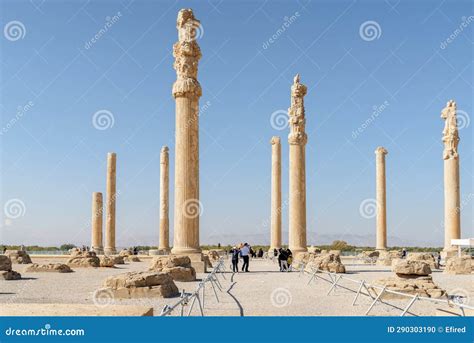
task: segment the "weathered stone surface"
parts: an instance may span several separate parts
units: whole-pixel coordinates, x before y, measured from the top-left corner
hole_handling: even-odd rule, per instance
[[[81,252],[81,253],[71,257],[67,262],[67,265],[71,267],[99,267],[100,265],[100,259],[96,256],[95,252],[91,252],[87,251],[88,252]]]
[[[113,296],[117,298],[130,298],[153,297],[161,297],[165,298],[172,297],[179,295],[179,291],[171,276],[166,273],[158,272],[131,272],[127,273],[111,276],[104,281],[104,291],[108,291],[112,292]]]
[[[124,257],[126,257],[134,254],[133,253],[131,250],[128,249],[124,249],[119,252],[119,256]]]
[[[446,262],[446,266],[444,272],[444,273],[451,274],[471,274],[472,271],[474,266],[473,264],[473,260],[470,256],[466,255],[458,257],[459,256],[457,256],[449,258]]]
[[[416,261],[402,260],[393,266],[393,270],[397,275],[402,277],[405,276],[415,275],[416,276],[426,276],[431,274],[431,269],[428,263],[421,261]]]
[[[435,269],[439,268],[437,261],[431,253],[424,253],[410,252],[409,254],[408,252],[407,260],[410,261],[422,261],[426,263],[428,263],[431,268],[431,269]]]
[[[103,255],[101,256],[100,257],[100,267],[110,267],[108,268],[114,267],[115,263],[115,262],[114,258],[109,256]]]
[[[153,259],[149,270],[153,271],[162,272],[169,274],[174,280],[179,281],[196,281],[196,273],[195,269],[191,265],[191,259],[187,256],[177,256],[171,255],[169,256],[164,256],[158,257]]]
[[[401,258],[402,254],[400,251],[394,250],[392,251],[380,251],[380,253],[377,259],[376,264],[376,265],[387,266],[391,266],[394,260],[397,259]]]
[[[0,271],[10,271],[12,268],[12,263],[9,257],[5,255],[0,255]]]
[[[214,250],[209,250],[207,253],[207,255],[211,261],[218,261],[220,259],[220,255],[219,255],[218,251]]]
[[[357,255],[357,258],[361,259],[363,263],[370,264],[374,263],[378,257],[380,253],[379,251],[362,251],[361,253]]]
[[[68,266],[69,265],[59,263],[41,264],[36,264],[36,263],[29,266],[25,269],[25,272],[48,272],[69,273],[74,271]]]
[[[308,253],[314,253],[312,254],[321,253],[321,249],[313,246],[310,246],[308,249]]]
[[[134,255],[128,255],[130,256],[125,256],[124,259],[125,261],[132,262],[141,262],[141,261],[138,256]]]
[[[15,271],[11,270],[7,271],[0,271],[0,280],[16,280],[21,279],[21,274]]]
[[[28,264],[32,263],[30,256],[24,251],[20,250],[6,250],[4,255],[8,256],[13,264]]]
[[[116,264],[125,264],[124,257],[116,255],[112,256],[108,256],[108,257],[113,259],[114,263],[114,264],[118,265]]]
[[[320,270],[327,271],[337,273],[345,273],[346,271],[344,264],[342,263],[339,254],[329,253],[325,254],[316,255],[310,254],[306,267],[306,270],[311,271],[314,267]]]
[[[16,280],[21,279],[21,275],[17,272],[12,270],[12,263],[9,257],[5,255],[0,255],[0,280]]]
[[[446,294],[445,290],[439,288],[433,281],[431,276],[421,276],[414,278],[408,278],[392,277],[375,281],[374,284],[380,286],[386,286],[388,290],[392,290],[406,294],[413,295],[419,294],[419,296],[435,298],[443,298]],[[390,293],[386,293],[381,297],[384,299],[396,299],[405,298],[404,296]],[[371,289],[378,294],[381,290],[374,288]]]

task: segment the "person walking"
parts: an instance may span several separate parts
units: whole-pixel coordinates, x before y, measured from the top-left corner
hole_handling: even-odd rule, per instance
[[[237,272],[238,274],[238,266],[240,251],[237,247],[234,246],[231,250],[230,253],[232,261],[232,269],[234,273]]]
[[[288,255],[286,250],[280,248],[279,251],[278,259],[280,271],[282,272],[286,270],[287,270],[288,266],[288,261],[287,263],[288,257]]]
[[[249,272],[248,267],[249,269],[249,256],[251,248],[250,247],[248,244],[249,243],[245,243],[243,247],[241,248],[240,253],[241,258],[242,256],[243,262],[242,271]]]

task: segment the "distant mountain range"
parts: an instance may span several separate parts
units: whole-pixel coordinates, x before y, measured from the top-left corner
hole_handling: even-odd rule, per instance
[[[313,232],[307,232],[307,239],[308,245],[328,245],[337,240],[345,240],[348,244],[358,246],[375,246],[375,234],[358,234],[344,233],[324,234]],[[270,241],[269,233],[259,233],[257,234],[237,234],[215,235],[211,235],[207,237],[203,237],[201,244],[215,244],[220,243],[223,245],[240,243],[241,242],[247,242],[254,245],[269,245]],[[435,247],[440,245],[440,242],[425,240],[418,240],[401,238],[396,236],[388,236],[387,240],[389,246],[404,246],[408,247],[415,246],[428,246]],[[283,237],[288,237],[288,232],[282,232]],[[285,239],[283,243],[288,242]]]

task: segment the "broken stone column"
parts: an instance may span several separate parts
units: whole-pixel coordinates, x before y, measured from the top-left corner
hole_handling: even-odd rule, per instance
[[[387,248],[386,214],[386,184],[385,161],[385,155],[389,152],[383,147],[379,147],[375,150],[376,158],[376,227],[376,250],[386,250]]]
[[[163,146],[161,151],[160,162],[160,221],[159,244],[159,250],[163,253],[170,253],[169,240],[169,152],[168,154],[169,149],[167,146]]]
[[[290,133],[288,137],[289,147],[289,247],[295,256],[299,253],[307,251],[306,222],[306,188],[305,165],[305,146],[307,142],[307,136],[305,132],[305,120],[304,97],[307,92],[307,87],[300,83],[300,77],[296,74],[291,90],[291,105],[288,111],[289,119]]]
[[[97,254],[103,254],[103,198],[102,193],[98,192],[94,192],[92,195],[92,223],[91,221],[92,229],[92,236],[91,247],[93,251]]]
[[[281,182],[281,146],[280,137],[275,136],[271,138],[272,152],[272,167],[271,190],[271,244],[268,252],[273,256],[274,249],[280,249],[281,245],[282,227],[281,228],[282,212],[281,205],[282,207]]]
[[[199,218],[202,210],[199,198],[199,99],[203,92],[197,79],[198,69],[198,63],[201,56],[200,48],[196,41],[196,29],[200,26],[200,22],[195,18],[192,9],[183,9],[179,11],[177,20],[178,40],[173,47],[174,65],[177,75],[177,79],[173,86],[172,94],[176,102],[175,187],[174,228],[174,241],[172,253],[189,256],[197,272],[202,272],[207,269],[201,253],[199,238]]]
[[[443,158],[444,160],[444,218],[445,238],[443,255],[455,255],[456,248],[451,246],[451,239],[460,239],[461,235],[460,216],[460,190],[459,161],[458,148],[459,138],[456,114],[456,103],[451,99],[442,111],[441,116],[445,121],[442,140],[444,144]]]
[[[106,213],[106,222],[105,243],[105,247],[104,252],[108,255],[115,254],[116,252],[115,237],[116,233],[115,229],[116,203],[116,154],[112,152],[108,153],[107,160],[107,168],[106,191],[106,204],[107,208]]]

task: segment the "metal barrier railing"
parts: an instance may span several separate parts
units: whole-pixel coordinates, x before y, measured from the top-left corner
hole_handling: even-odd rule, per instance
[[[170,315],[173,311],[179,308],[180,316],[190,316],[195,305],[197,303],[200,315],[204,316],[206,285],[210,284],[217,302],[220,302],[217,292],[217,290],[222,291],[222,286],[217,276],[219,272],[223,279],[226,279],[224,273],[225,269],[224,260],[221,258],[213,269],[212,272],[207,275],[206,278],[199,282],[198,286],[195,291],[191,293],[187,293],[183,290],[180,297],[180,300],[171,305],[165,305],[161,311],[160,316]],[[185,308],[190,304],[187,314],[185,314]]]
[[[368,315],[377,303],[381,303],[392,307],[402,311],[400,316],[405,316],[407,313],[415,315],[409,311],[415,302],[420,301],[426,301],[448,305],[450,307],[454,306],[459,308],[463,316],[465,316],[465,309],[474,310],[474,307],[464,304],[460,302],[459,296],[448,295],[448,299],[438,299],[420,296],[418,294],[412,295],[388,289],[386,286],[382,286],[371,284],[363,280],[356,280],[345,276],[341,274],[325,271],[310,265],[311,273],[306,270],[307,265],[301,261],[299,266],[296,270],[302,275],[309,274],[310,278],[308,282],[308,285],[315,280],[319,279],[330,283],[331,286],[327,293],[327,295],[339,288],[347,290],[356,293],[351,306],[355,306],[356,302],[360,295],[368,296],[373,300],[364,315]],[[384,294],[385,294],[392,294],[404,297],[409,298],[409,301],[405,307],[401,308],[394,304],[389,303],[381,299]],[[344,280],[358,285],[357,290],[344,286],[339,283]],[[323,277],[317,274],[326,275],[328,278]]]

